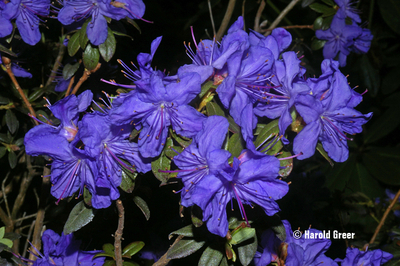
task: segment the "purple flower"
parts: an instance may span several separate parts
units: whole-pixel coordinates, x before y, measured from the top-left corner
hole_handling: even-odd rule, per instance
[[[178,178],[181,178],[184,185],[183,189],[181,191],[181,204],[186,207],[193,205],[191,198],[194,189],[199,181],[206,176],[216,174],[225,167],[229,167],[228,160],[231,155],[228,151],[221,149],[222,146],[227,134],[229,125],[227,119],[221,116],[209,116],[203,123],[203,127],[193,140],[191,144],[178,155],[174,157],[174,162],[181,170],[171,172],[178,172]]]
[[[279,160],[272,156],[265,155],[263,156],[255,156],[242,162],[238,158],[234,158],[232,165],[219,170],[218,174],[210,174],[203,177],[196,185],[192,193],[192,202],[200,207],[203,211],[203,221],[207,221],[207,227],[209,231],[222,237],[226,236],[228,229],[228,223],[226,209],[226,204],[234,198],[237,200],[243,218],[247,220],[243,204],[249,204],[254,203],[262,207],[267,215],[272,215],[279,211],[279,207],[275,200],[282,198],[288,192],[288,186],[286,182],[277,179],[280,165]],[[220,158],[222,160],[227,158]]]
[[[90,41],[94,45],[98,45],[103,43],[107,38],[107,22],[105,16],[114,19],[119,20],[127,16],[125,9],[115,7],[111,5],[110,1],[102,0],[64,0],[64,7],[60,10],[58,15],[58,19],[63,25],[67,25],[71,24],[76,21],[86,18],[90,16],[91,20],[87,27],[87,35]]]
[[[166,85],[163,82],[163,77],[154,72],[149,80],[140,80],[136,82],[137,89],[131,92],[119,100],[115,100],[117,107],[112,109],[110,118],[113,123],[117,125],[122,125],[131,123],[137,126],[143,126],[139,138],[139,148],[143,157],[153,157],[158,156],[161,152],[165,143],[170,125],[177,133],[187,137],[194,137],[201,128],[202,121],[206,117],[187,104],[200,92],[200,76],[195,73],[188,73],[181,77],[177,80]]]
[[[95,254],[102,252],[101,250],[95,251],[83,251],[79,250],[80,245],[81,241],[74,239],[73,234],[65,235],[62,232],[61,236],[49,229],[44,232],[42,237],[43,247],[43,253],[36,250],[39,254],[39,257],[33,262],[33,266],[43,266],[66,265],[73,265],[88,266],[103,265],[106,257],[101,257],[93,258]]]
[[[19,66],[19,65],[12,62],[11,63],[11,69],[14,75],[14,76],[19,77],[28,78],[32,78],[32,74],[30,73],[26,70]],[[1,53],[0,54],[0,64],[4,63],[2,62]]]
[[[22,38],[25,42],[31,45],[35,45],[41,39],[41,35],[39,29],[39,22],[41,21],[37,16],[46,16],[49,14],[50,2],[49,0],[38,0],[34,1],[26,0],[12,0],[6,4],[3,12],[2,13],[4,18],[9,20],[16,19],[16,24],[18,28]],[[9,26],[6,21],[4,27],[7,27],[6,33],[8,32]],[[4,23],[0,20],[0,25]]]
[[[350,48],[348,48],[354,44],[354,39],[358,37],[362,33],[362,29],[355,25],[346,25],[345,20],[335,16],[332,21],[331,26],[328,30],[316,30],[316,38],[327,41],[323,49],[323,54],[325,59],[334,59],[338,54],[338,61],[342,67],[346,65],[346,59],[350,52]]]
[[[11,34],[13,27],[11,21],[7,18],[5,18],[3,14],[6,4],[2,1],[0,1],[0,38],[4,37],[10,34]],[[0,64],[1,62],[1,57],[0,59]]]
[[[273,54],[276,61],[282,52],[288,48],[292,41],[292,37],[290,33],[286,29],[280,28],[275,28],[271,33],[271,34],[266,37],[258,32],[252,31],[249,35],[249,40],[251,45],[255,46],[259,45],[268,48]]]
[[[369,251],[361,251],[357,248],[353,248],[349,247],[346,252],[346,256],[343,260],[339,259],[334,260],[341,263],[341,266],[354,266],[358,265],[369,266],[379,266],[389,261],[394,256],[391,254],[378,249],[377,250]]]
[[[357,8],[353,7],[357,2],[358,1],[348,0],[334,0],[335,2],[339,7],[339,8],[335,16],[336,16],[342,19],[346,19],[346,17],[350,17],[354,22],[360,23],[361,21],[361,19],[357,12],[359,12]]]
[[[362,29],[362,33],[354,40],[354,44],[349,48],[354,52],[360,54],[364,54],[368,52],[370,48],[372,39],[373,39],[373,35],[372,35],[370,30],[368,29]]]
[[[372,117],[372,113],[364,115],[353,108],[361,101],[362,96],[349,87],[346,77],[337,69],[337,65],[334,61],[324,60],[322,67],[323,75],[319,78],[311,78],[306,80],[312,89],[312,95],[299,95],[295,102],[296,109],[303,119],[306,125],[294,139],[293,151],[297,154],[304,153],[297,158],[302,159],[308,158],[314,154],[316,145],[318,140],[320,141],[330,157],[337,162],[343,162],[347,160],[348,156],[348,151],[347,140],[353,140],[346,136],[344,132],[351,134],[360,133],[363,125]]]

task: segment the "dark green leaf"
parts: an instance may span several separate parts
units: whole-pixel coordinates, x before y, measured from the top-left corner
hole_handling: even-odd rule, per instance
[[[398,127],[400,123],[400,119],[398,119],[400,116],[400,109],[397,105],[393,105],[386,111],[380,116],[372,119],[372,123],[369,128],[370,128],[365,137],[364,142],[367,143],[371,143],[377,140],[381,139],[390,133]]]
[[[228,145],[228,150],[232,155],[234,157],[238,157],[242,151],[243,150],[243,146],[242,139],[240,136],[240,134],[234,134],[229,138]]]
[[[398,89],[400,86],[400,78],[399,80],[400,74],[400,67],[397,67],[388,72],[385,76],[382,81],[382,90],[383,94],[387,94],[386,95],[391,93]]]
[[[16,54],[2,45],[0,43],[0,52],[2,52],[12,56],[17,57],[17,54]]]
[[[47,113],[42,110],[39,110],[36,112],[37,118],[38,119],[44,123],[47,123],[46,119],[44,117],[48,118],[46,117],[48,117]]]
[[[83,199],[85,204],[89,206],[92,206],[92,195],[89,190],[85,187],[84,186]]]
[[[203,222],[201,218],[200,219],[201,215],[200,213],[199,215],[199,209],[194,206],[193,208],[192,206],[191,218],[192,224],[196,227],[201,227],[203,224]]]
[[[100,253],[96,253],[93,257],[93,259],[97,258],[98,257],[107,257],[114,258],[115,256],[114,254],[110,254],[101,252]]]
[[[0,227],[0,238],[1,240],[4,236],[5,232],[5,226],[1,226],[3,227]]]
[[[332,167],[334,166],[334,164],[330,157],[329,157],[327,153],[324,149],[321,143],[318,143],[316,148],[321,155],[327,160]]]
[[[324,47],[324,46],[326,42],[326,40],[320,40],[315,38],[315,40],[314,38],[311,44],[311,49],[314,50],[318,50]]]
[[[214,115],[225,116],[224,112],[220,106],[217,103],[213,102],[208,102],[206,105],[207,115],[210,116]]]
[[[109,61],[113,56],[115,52],[116,48],[116,40],[110,28],[106,28],[108,29],[108,35],[106,41],[98,46],[100,54],[106,62],[110,62]]]
[[[232,239],[229,240],[229,243],[236,245],[241,243],[255,236],[255,229],[253,228],[247,227],[243,228],[241,227],[239,228],[233,232],[232,233]]]
[[[81,28],[78,32],[79,32],[79,44],[83,51],[84,50],[85,50],[86,45],[88,41],[87,32],[87,27],[89,22],[90,24],[91,18],[88,18],[83,24]]]
[[[326,184],[329,189],[333,191],[336,190],[343,191],[348,181],[352,175],[353,174],[354,166],[356,160],[356,156],[354,155],[350,155],[347,161],[342,163],[336,163],[334,167],[329,172],[326,179]]]
[[[128,23],[134,26],[139,32],[141,35],[141,30],[138,24],[132,19],[128,17],[124,18],[126,19]]]
[[[162,152],[160,156],[155,160],[154,159],[151,163],[152,169],[153,174],[157,177],[156,178],[162,182],[161,184],[166,184],[169,178],[169,173],[158,172],[161,171],[169,171],[170,169],[171,164],[171,160]]]
[[[120,32],[114,31],[112,31],[114,35],[125,37],[127,37],[131,39],[133,42],[133,38],[130,36],[126,34]]]
[[[121,178],[122,176],[120,188],[124,191],[128,193],[132,193],[133,189],[134,191],[136,177],[138,176],[137,172],[132,172],[132,169],[128,169],[122,166],[121,169],[122,169]],[[129,164],[127,161],[126,164],[127,162],[129,166]]]
[[[229,131],[231,131],[233,133],[239,133],[241,132],[240,128],[236,123],[233,118],[229,115],[227,118],[229,123]]]
[[[228,262],[226,257],[224,255],[223,259],[222,259],[220,264],[218,265],[221,266],[229,266]]]
[[[15,151],[10,150],[12,151],[9,151],[8,155],[8,159],[10,167],[13,169],[16,167],[17,163],[17,157],[15,153],[13,152]]]
[[[324,17],[322,25],[322,30],[326,30],[329,29],[332,22],[334,16],[332,15],[333,16]]]
[[[112,256],[112,258],[115,254],[115,246],[114,248],[113,244],[107,243],[103,245],[102,248],[104,252],[105,253]]]
[[[396,106],[397,106],[400,101],[400,92],[395,92],[397,93],[392,94],[384,99],[382,102],[382,105],[387,107]]]
[[[201,89],[201,91],[199,95],[199,98],[202,98],[206,93],[207,92],[213,87],[215,90],[215,87],[213,83],[214,82],[210,80],[206,82],[207,83],[202,84]]]
[[[280,224],[281,225],[273,226],[272,225],[272,229],[277,237],[283,242],[287,241],[286,240],[286,230],[284,225],[281,221]]]
[[[280,160],[280,166],[285,168],[279,170],[279,175],[284,178],[290,175],[290,174],[293,169],[293,158],[289,159],[283,160]],[[277,157],[280,158],[286,158],[291,156],[293,155],[289,152],[283,152],[282,154]]]
[[[100,58],[100,56],[98,48],[94,47],[93,48],[91,44],[88,44],[83,54],[83,62],[86,69],[91,70],[95,69],[96,68]]]
[[[180,235],[188,237],[193,237],[193,225],[191,224],[175,231],[170,233],[168,237],[170,240],[173,236],[174,235]]]
[[[167,257],[169,259],[177,259],[189,256],[201,248],[205,243],[205,241],[203,241],[197,242],[197,241],[193,239],[185,240],[187,239],[182,239],[177,243],[172,247],[172,248],[168,250]]]
[[[6,147],[2,146],[0,148],[0,158],[2,158],[6,153],[6,149],[7,151]]]
[[[323,0],[321,1],[328,5],[333,7],[334,6],[336,5],[334,1],[332,0]]]
[[[135,262],[125,261],[124,260],[122,265],[125,266],[141,266]]]
[[[40,98],[48,89],[48,87],[38,87],[34,88],[33,92],[29,95],[28,100],[30,102],[32,102]]]
[[[5,143],[9,144],[12,140],[7,134],[1,133],[0,134],[0,141]]]
[[[223,253],[221,251],[213,249],[214,248],[209,247],[208,246],[202,254],[199,261],[198,266],[218,266],[220,263],[223,257]]]
[[[371,62],[367,55],[363,55],[359,61],[359,65],[361,73],[361,77],[364,83],[365,87],[366,87],[373,97],[377,95],[381,81],[380,80],[379,70],[375,67],[375,64],[371,63]]]
[[[116,262],[113,260],[109,260],[107,261],[102,265],[105,266],[116,266]]]
[[[9,109],[8,110],[7,108],[5,117],[6,119],[6,123],[10,132],[13,134],[16,132],[19,126],[19,122],[13,112]]]
[[[248,244],[241,246],[238,247],[238,251],[239,259],[242,265],[245,266],[249,265],[253,259],[257,250],[257,246],[258,246],[256,237],[254,237],[252,242]]]
[[[312,3],[314,4],[310,4],[309,7],[313,10],[319,13],[327,14],[332,13],[332,9],[335,13],[337,11],[331,7],[327,6],[323,4],[317,3]]]
[[[321,16],[317,18],[316,18],[313,24],[314,31],[315,30],[317,30],[322,29],[323,17]]]
[[[170,133],[173,138],[184,148],[188,147],[191,143],[192,141],[191,139],[187,139],[182,137],[178,135],[171,129],[170,128]],[[171,143],[168,142],[168,138],[167,141],[167,147],[173,145],[171,141]]]
[[[9,239],[13,241],[17,239],[21,238],[21,235],[18,234],[14,232],[7,232],[9,233],[5,233],[4,238],[5,238]]]
[[[364,165],[372,175],[380,181],[386,184],[395,186],[400,185],[400,148],[390,147],[385,148],[373,148],[367,153],[363,155],[363,159]]]
[[[303,0],[301,4],[302,7],[304,8],[308,6],[314,2],[316,1],[314,0]]]
[[[11,101],[11,100],[7,98],[0,95],[0,104],[2,104],[6,105],[10,103]]]
[[[389,27],[398,34],[400,34],[400,2],[396,0],[381,0],[377,1],[382,17]]]
[[[147,221],[150,217],[150,210],[147,204],[143,199],[138,196],[135,196],[133,199],[134,203],[137,205],[144,215]]]
[[[355,168],[352,175],[349,179],[348,184],[345,186],[350,189],[349,190],[353,192],[356,191],[364,193],[366,195],[371,198],[381,196],[382,192],[383,192],[379,183],[376,179],[374,179],[364,165],[360,163],[356,163]],[[400,159],[399,162],[397,163],[400,163]],[[400,184],[400,179],[399,182]]]
[[[79,31],[77,32],[71,36],[68,42],[68,53],[71,57],[75,55],[79,49],[80,48],[79,39],[80,33]]]
[[[80,63],[76,62],[78,63],[73,64],[69,64],[69,63],[64,66],[63,71],[63,76],[64,80],[68,80],[69,79],[73,76],[74,76],[77,70],[79,69]]]
[[[141,241],[135,241],[137,242],[133,242],[126,246],[122,251],[122,255],[127,255],[132,256],[134,255],[142,249],[145,245],[145,243]]]
[[[171,159],[183,151],[183,148],[180,146],[168,146],[167,148],[166,146],[165,152],[166,156],[170,158]]]
[[[263,129],[260,129],[259,134],[256,139],[255,143],[254,143],[256,147],[259,147],[262,143],[266,143],[267,140],[270,140],[277,135],[279,135],[279,119],[277,119],[272,121],[266,125],[261,128]]]
[[[65,224],[64,229],[63,231],[65,235],[69,234],[78,230],[93,220],[94,214],[93,209],[91,208],[87,208],[84,203],[83,201],[82,201],[75,205],[75,206],[72,210]]]

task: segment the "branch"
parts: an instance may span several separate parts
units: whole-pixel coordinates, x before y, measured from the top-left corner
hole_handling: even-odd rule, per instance
[[[212,1],[208,0],[208,5],[210,17],[213,30],[213,35],[216,36],[216,33],[214,21],[212,11],[211,2]]]
[[[71,94],[76,94],[76,93],[80,87],[83,83],[84,82],[89,78],[91,74],[95,72],[101,67],[101,63],[98,63],[96,67],[92,70],[87,70],[86,68],[82,76],[79,80],[77,84],[75,86]],[[68,96],[67,94],[64,96]]]
[[[216,37],[216,41],[220,41],[228,25],[230,20],[235,6],[236,0],[230,0],[224,17],[220,27],[217,33]]]
[[[166,253],[156,262],[151,266],[164,266],[168,264],[168,262],[172,259],[168,259],[167,256],[168,252],[184,237],[183,235],[179,235],[174,242],[170,247]]]
[[[51,74],[46,83],[45,87],[49,86],[55,78],[57,74],[58,73],[56,73],[60,66],[63,58],[66,47],[62,42],[59,44],[59,48],[58,55],[55,61],[53,68],[51,72]]]
[[[116,200],[116,205],[118,210],[119,218],[118,223],[118,227],[115,233],[115,240],[114,244],[115,250],[115,254],[116,266],[122,266],[123,264],[122,256],[121,243],[124,225],[124,208],[121,200]]]
[[[11,60],[8,58],[3,56],[2,59],[2,61],[6,69],[6,71],[13,83],[18,92],[23,100],[24,104],[25,104],[29,111],[32,116],[36,117],[36,114],[30,103],[27,98],[25,94],[21,88],[18,82],[15,77],[11,67]],[[33,120],[36,125],[40,124],[35,120],[33,118]]]
[[[260,32],[261,30],[260,23],[260,19],[263,11],[266,5],[265,0],[262,0],[258,9],[257,12],[254,22],[254,29],[256,32]]]
[[[374,242],[378,234],[386,219],[391,210],[397,201],[400,196],[400,190],[399,190],[386,210],[383,216],[374,233],[374,234],[369,242],[369,244],[375,243]]]
[[[38,250],[40,250],[41,246],[41,235],[45,213],[46,202],[49,194],[50,186],[50,173],[51,173],[49,168],[45,166],[43,169],[43,176],[39,203],[39,207],[36,218],[35,223],[32,239],[32,243],[31,252],[29,256],[29,259],[33,261],[36,260],[36,256],[34,254],[34,247]]]
[[[271,30],[275,28],[288,13],[300,0],[292,0],[286,7],[279,15],[271,25],[269,28],[269,30]],[[264,36],[268,36],[270,33],[270,31],[267,31],[264,35]]]

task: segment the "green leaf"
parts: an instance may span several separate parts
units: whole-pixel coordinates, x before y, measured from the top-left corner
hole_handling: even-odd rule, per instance
[[[253,228],[248,227],[242,228],[241,227],[236,230],[237,231],[232,232],[232,239],[229,240],[229,243],[235,245],[239,244],[255,236],[255,229]]]
[[[206,105],[207,115],[210,116],[214,115],[225,116],[224,112],[220,106],[217,103],[213,102],[208,102]]]
[[[89,190],[85,187],[84,186],[83,199],[84,203],[89,206],[92,206],[92,201],[91,203],[92,195]]]
[[[6,147],[2,146],[0,148],[0,158],[2,158],[6,153],[6,149],[7,151]]]
[[[380,139],[386,136],[394,130],[400,125],[400,119],[398,119],[400,116],[400,108],[396,105],[394,105],[389,108],[380,116],[372,119],[373,123],[369,126],[369,130],[366,135],[364,141],[366,143],[371,143]]]
[[[4,226],[0,228],[0,238],[1,240],[4,236],[5,232],[5,226]]]
[[[368,169],[369,173],[382,182],[386,184],[395,186],[400,185],[400,148],[394,147],[384,147],[380,148],[373,148],[367,153],[362,156],[363,160],[364,166]]]
[[[11,240],[7,239],[3,238],[5,239],[0,239],[0,243],[5,245],[9,247],[10,248],[12,248],[13,244],[13,243]]]
[[[205,241],[201,241],[199,242],[193,239],[185,240],[187,239],[182,239],[177,243],[172,247],[172,248],[168,250],[167,257],[169,259],[177,259],[186,257],[192,254],[201,248],[205,243]]]
[[[212,88],[216,89],[215,88],[215,87],[213,83],[214,82],[210,80],[206,82],[207,83],[202,84],[201,89],[201,91],[199,95],[199,98],[202,98],[206,93],[207,92]]]
[[[134,203],[137,205],[144,215],[147,221],[150,217],[150,210],[147,204],[141,197],[137,196],[136,195],[133,199]]]
[[[135,262],[125,261],[124,260],[122,265],[125,266],[141,266]]]
[[[68,80],[69,79],[73,76],[74,76],[77,70],[79,69],[80,63],[76,62],[78,63],[73,64],[69,64],[69,63],[64,66],[63,71],[63,76],[64,80]]]
[[[8,98],[4,97],[0,95],[0,104],[9,105],[7,104],[11,103],[11,100]]]
[[[223,259],[222,259],[220,264],[218,265],[221,266],[229,266],[228,262],[226,257],[224,255]]]
[[[122,171],[121,176],[122,177],[120,187],[122,190],[128,193],[132,193],[134,189],[135,185],[135,181],[138,174],[137,172],[133,172],[129,169],[125,168],[126,167],[121,166]],[[126,163],[129,165],[129,164],[127,161]]]
[[[106,41],[98,46],[100,54],[107,63],[112,58],[115,52],[116,48],[116,40],[113,33],[110,28],[107,28],[108,32],[108,35]]]
[[[102,265],[105,266],[116,266],[116,262],[113,260],[109,260],[107,261]]]
[[[323,4],[318,3],[314,3],[308,6],[315,11],[319,13],[327,14],[331,14],[332,12],[336,13],[336,10],[331,7],[327,6]]]
[[[332,15],[333,16],[324,17],[322,24],[322,30],[326,30],[329,29],[332,22],[334,16]]]
[[[323,17],[321,16],[319,17],[317,17],[314,22],[313,25],[314,30],[317,30],[322,29]]]
[[[272,226],[272,229],[277,237],[283,242],[287,241],[286,240],[286,230],[284,225],[280,220],[280,224],[276,226]]]
[[[279,119],[276,119],[267,124],[263,126],[259,126],[263,128],[259,130],[259,133],[254,143],[256,147],[259,147],[262,143],[266,143],[268,141],[266,140],[271,140],[274,136],[279,135]]]
[[[336,190],[343,191],[345,188],[348,181],[352,175],[354,170],[354,165],[356,161],[356,156],[354,155],[350,155],[347,161],[342,163],[336,163],[333,169],[329,169],[329,172],[326,179],[326,185],[329,189],[333,191]]]
[[[395,0],[380,0],[378,1],[377,1],[382,17],[389,27],[398,34],[400,34],[400,5],[399,1]]]
[[[182,137],[178,135],[170,128],[170,133],[173,138],[184,148],[188,147],[190,145],[192,141],[191,139],[187,139]],[[168,142],[168,138],[166,146],[172,146],[173,144],[173,142]]]
[[[17,130],[19,126],[19,122],[16,117],[14,113],[9,109],[8,110],[7,108],[5,117],[6,119],[6,123],[8,128],[12,135],[13,134],[17,131]]]
[[[91,21],[91,18],[88,18],[83,24],[81,28],[78,32],[79,32],[79,44],[82,49],[85,50],[86,44],[88,43],[87,30],[88,23]]]
[[[323,0],[321,1],[328,5],[334,7],[336,5],[334,1],[332,0]]]
[[[65,224],[63,231],[65,235],[69,234],[78,230],[93,220],[94,214],[94,212],[92,208],[87,208],[84,203],[83,201],[82,201],[75,205],[75,206],[72,210]]]
[[[376,67],[375,64],[371,63],[371,62],[367,55],[363,55],[359,61],[359,68],[362,80],[364,82],[364,86],[366,87],[373,97],[377,95],[379,89],[380,83],[380,76],[379,71]]]
[[[141,30],[138,24],[132,19],[128,17],[125,17],[125,18],[129,24],[133,25],[139,32],[141,35]]]
[[[86,69],[91,70],[95,69],[97,66],[100,58],[100,54],[98,48],[94,47],[90,44],[88,44],[83,54],[83,62]]]
[[[68,42],[68,54],[72,57],[76,54],[80,47],[79,42],[80,33],[79,31],[77,32],[71,36]]]
[[[227,118],[229,123],[229,131],[231,131],[233,133],[240,133],[241,131],[240,127],[237,125],[233,118],[229,115]]]
[[[130,36],[126,34],[120,32],[114,31],[112,31],[114,35],[125,37],[127,37],[131,39],[133,42],[133,38]]]
[[[172,235],[180,235],[188,237],[193,237],[193,225],[191,224],[175,231],[170,233],[168,237],[170,241],[170,239],[174,236]]]
[[[378,197],[382,195],[383,191],[378,181],[372,177],[368,170],[364,165],[360,163],[356,163],[353,173],[350,177],[346,187],[352,192],[356,191],[361,192],[371,198]],[[399,182],[400,184],[400,179]]]
[[[17,163],[17,157],[15,153],[13,152],[15,151],[10,150],[12,151],[9,151],[8,155],[8,159],[10,167],[13,169],[16,167]]]
[[[42,86],[44,87],[38,87],[34,88],[32,93],[29,95],[28,100],[30,102],[32,102],[36,100],[42,96],[49,88],[50,87],[46,87]]]
[[[0,52],[1,52],[5,53],[14,57],[17,57],[17,54],[16,54],[7,48],[0,44]]]
[[[302,7],[304,8],[308,6],[314,2],[316,1],[314,0],[303,0],[301,4]]]
[[[239,259],[242,265],[245,266],[249,265],[253,259],[257,250],[258,242],[257,244],[257,239],[258,238],[254,237],[252,242],[248,244],[241,246],[238,247],[238,251]]]
[[[314,38],[311,44],[311,49],[314,50],[319,50],[319,49],[323,48],[326,42],[326,40],[321,40]]]
[[[161,185],[164,184],[166,184],[169,178],[170,174],[168,173],[159,172],[159,170],[162,171],[169,171],[170,169],[171,164],[171,160],[164,154],[164,150],[159,157],[151,162],[152,170],[153,174],[157,177],[156,178],[162,182]]]
[[[235,229],[243,223],[243,221],[239,221],[236,217],[230,217],[228,220],[229,228],[230,230],[234,230]]]
[[[321,143],[318,143],[316,148],[321,155],[327,160],[332,167],[334,166],[334,164],[330,157],[329,157],[327,153],[324,149]]]
[[[228,145],[228,150],[232,155],[232,157],[230,158],[237,157],[238,157],[242,151],[244,146],[243,147],[242,139],[240,136],[240,134],[234,134],[229,138]]]
[[[220,263],[223,257],[223,253],[221,251],[213,249],[214,248],[209,247],[208,246],[202,254],[199,261],[198,266],[218,266]]]
[[[122,251],[122,255],[126,255],[133,256],[142,249],[145,245],[145,243],[141,241],[135,241],[126,246]]]
[[[183,151],[183,148],[180,146],[168,146],[167,148],[166,146],[165,152],[166,156],[170,158],[171,159]]]
[[[101,253],[96,253],[93,257],[93,259],[99,257],[108,257],[113,258],[116,256],[113,254],[104,253],[100,252]]]

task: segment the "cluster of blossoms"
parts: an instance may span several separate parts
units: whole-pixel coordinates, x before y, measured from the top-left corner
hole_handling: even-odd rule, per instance
[[[17,26],[22,38],[27,44],[34,45],[41,39],[41,35],[39,29],[39,24],[41,20],[39,16],[43,17],[48,15],[50,11],[50,0],[38,0],[34,1],[28,0],[13,0],[9,1],[1,0],[0,3],[0,38],[7,36],[11,34],[13,29],[13,26],[11,22],[15,20],[16,26]]]
[[[82,251],[79,249],[82,241],[75,240],[73,234],[66,235],[62,234],[61,236],[49,229],[42,234],[43,251],[41,252],[34,248],[38,255],[34,254],[37,258],[34,262],[20,257],[22,259],[27,261],[33,266],[52,266],[56,265],[58,266],[69,265],[92,266],[99,266],[104,264],[105,257],[98,257],[94,258],[94,256],[103,251]]]
[[[277,237],[272,229],[269,229],[262,234],[260,246],[254,257],[255,266],[263,266],[272,263],[279,265],[303,265],[314,266],[318,265],[339,266],[337,265],[346,266],[360,265],[367,266],[379,266],[389,261],[394,256],[386,252],[380,250],[366,251],[360,251],[359,249],[351,247],[347,248],[345,259],[338,259],[333,260],[325,255],[331,244],[329,239],[324,238],[321,231],[314,229],[308,229],[308,233],[317,237],[308,239],[305,234],[298,238],[293,237],[293,232],[288,221],[282,221],[286,231],[286,239],[283,241]]]
[[[334,0],[337,5],[337,12],[334,16],[330,28],[326,30],[316,30],[316,38],[327,41],[323,49],[324,58],[329,59],[334,59],[337,57],[341,67],[346,66],[346,59],[350,52],[361,54],[367,53],[370,47],[373,36],[370,30],[365,28],[360,28],[361,19],[357,12],[359,11],[354,7],[355,1],[349,0]],[[351,23],[348,25],[346,19],[350,19]]]

